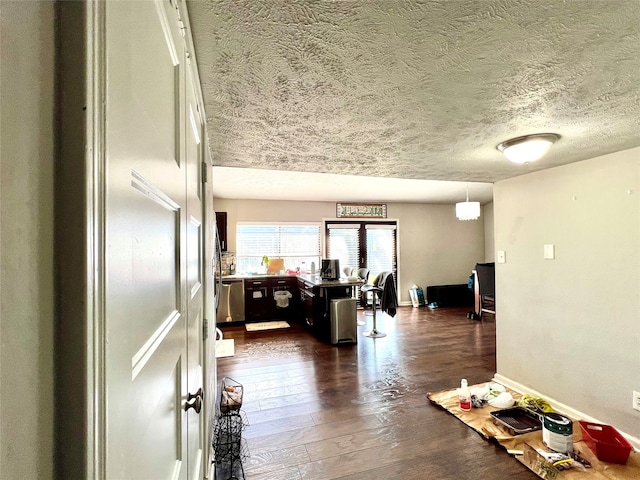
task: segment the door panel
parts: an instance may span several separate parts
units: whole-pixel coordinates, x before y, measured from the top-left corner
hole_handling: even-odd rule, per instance
[[[187,200],[187,166],[181,157],[183,153],[181,132],[186,120],[184,112],[184,65],[179,62],[184,56],[181,39],[175,12],[168,2],[106,2],[106,58],[105,137],[106,146],[105,203],[105,363],[106,407],[105,470],[106,478],[131,479],[188,479],[191,437],[199,438],[198,415],[192,410],[184,411],[189,383],[198,379],[199,371],[192,372],[187,345],[198,335],[199,311],[190,312],[192,292],[199,290],[188,280],[199,259],[188,260],[189,252],[200,245],[200,241],[190,239],[192,229],[201,230],[201,222],[194,228]],[[195,427],[189,422],[196,417]]]
[[[132,235],[131,250],[131,281],[113,285],[112,291],[125,295],[133,286],[136,290],[139,301],[126,307],[132,317],[140,320],[131,323],[132,347],[133,359],[140,357],[155,343],[175,314],[181,311],[180,298],[179,260],[180,208],[177,204],[147,182],[137,172],[132,172],[131,186],[141,194],[134,191],[126,205],[128,221],[121,224]],[[120,272],[126,271],[126,256],[113,258],[112,265]],[[136,348],[141,350],[135,353]]]
[[[195,297],[202,285],[200,263],[201,259],[199,254],[197,255],[189,256],[187,269],[188,279],[188,287],[191,298]],[[200,220],[197,218],[192,216],[187,227],[187,241],[188,239],[187,250],[188,253],[195,252],[195,253],[200,252],[201,248],[202,229]]]
[[[203,368],[203,382],[205,386],[206,396],[204,404],[202,436],[203,440],[203,473],[210,479],[214,479],[213,446],[213,430],[211,420],[215,414],[215,401],[217,397],[217,384],[215,350],[217,334],[216,329],[216,321],[220,292],[222,288],[220,271],[221,267],[219,245],[216,234],[216,218],[213,208],[213,204],[211,168],[206,146],[206,136],[203,135],[203,163],[207,180],[203,185],[203,213],[205,242],[205,267],[203,271],[204,305],[204,316],[203,320],[207,326],[207,334],[203,335],[203,350],[202,354]]]
[[[177,106],[179,88],[178,73],[180,63],[173,44],[167,15],[160,5],[167,2],[108,2],[107,7],[107,92],[109,104],[108,119],[110,132],[119,138],[124,138],[126,142],[107,143],[109,155],[124,156],[133,159],[140,165],[140,169],[151,168],[158,159],[175,163],[180,161],[177,144],[180,116]],[[155,184],[159,183],[152,177]]]
[[[204,312],[203,274],[204,262],[204,234],[202,226],[203,216],[201,171],[202,157],[201,134],[203,123],[198,112],[192,77],[189,69],[185,69],[186,106],[185,145],[186,191],[186,202],[189,219],[186,230],[187,244],[186,254],[187,258],[187,290],[188,296],[187,317],[187,350],[188,368],[187,391],[193,394],[203,388],[202,367],[203,362],[202,323]],[[192,410],[187,412],[188,456],[188,475],[191,480],[202,478],[202,460],[205,441],[204,436],[203,415],[198,415]]]
[[[186,284],[180,258],[181,244],[179,225],[182,221],[178,204],[167,202],[162,206],[142,193],[129,182],[120,181],[119,169],[126,170],[130,162],[114,158],[110,160],[111,173],[108,184],[109,200],[107,204],[107,246],[106,299],[107,331],[106,335],[107,427],[107,472],[109,478],[186,478],[186,467],[182,465],[186,443],[182,424],[183,384],[187,366],[185,338],[186,314],[180,294]],[[174,426],[158,435],[156,431],[159,424]],[[174,162],[168,172],[181,173]],[[164,193],[154,186],[153,191],[164,197]],[[159,161],[158,170],[163,168]]]
[[[175,439],[181,437],[181,420],[182,410],[175,407],[183,405],[181,388],[183,365],[183,358],[178,355],[178,361],[171,370],[168,376],[161,375],[170,365],[159,364],[150,368],[147,381],[142,380],[138,382],[137,389],[142,389],[145,385],[152,386],[158,384],[158,377],[165,377],[164,384],[148,392],[156,397],[150,402],[139,402],[132,411],[132,424],[127,426],[130,432],[142,432],[141,436],[136,439],[132,449],[127,452],[126,463],[130,464],[130,469],[125,478],[136,479],[185,478],[186,469],[183,463],[181,451],[183,446],[181,442],[176,443]],[[158,356],[170,356],[168,352],[158,352]]]

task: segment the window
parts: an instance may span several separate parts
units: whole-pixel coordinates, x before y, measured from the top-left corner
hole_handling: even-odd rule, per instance
[[[327,254],[329,258],[339,259],[341,268],[348,266],[355,268],[368,268],[371,279],[384,271],[390,271],[397,275],[396,230],[397,226],[395,221],[377,222],[342,222],[332,221],[326,224]]]
[[[271,258],[283,258],[285,269],[294,270],[299,267],[304,271],[308,271],[312,261],[319,267],[320,260],[320,226],[316,224],[253,224],[238,222],[236,229],[236,259],[238,272],[260,272],[262,265],[262,259],[265,255]]]
[[[360,224],[329,224],[327,227],[328,232],[327,251],[327,257],[333,259],[338,259],[340,264],[341,268],[350,267],[357,269],[360,264],[360,245],[359,234]]]
[[[385,225],[365,224],[366,236],[366,246],[367,258],[366,267],[370,270],[371,274],[376,275],[384,271],[390,271],[396,274],[396,232],[395,225]]]

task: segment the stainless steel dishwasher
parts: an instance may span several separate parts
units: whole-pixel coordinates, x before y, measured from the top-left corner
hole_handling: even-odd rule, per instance
[[[245,315],[244,283],[242,279],[226,279],[222,281],[222,290],[217,312],[217,323],[219,324],[228,322],[245,321]]]

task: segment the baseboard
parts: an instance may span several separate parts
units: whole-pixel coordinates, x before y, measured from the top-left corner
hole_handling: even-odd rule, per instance
[[[411,306],[413,305],[411,301],[402,301],[398,303],[398,306]],[[465,306],[470,309],[473,309],[473,305],[468,305],[470,306]],[[463,305],[464,306],[458,307],[449,307],[452,308],[460,308],[466,307]],[[420,308],[425,307],[427,307],[426,303],[425,305],[421,305]],[[448,307],[443,307],[446,308]]]
[[[563,403],[555,400],[545,395],[522,384],[502,375],[495,373],[493,381],[499,383],[520,394],[528,393],[534,396],[544,398],[555,410],[572,418],[579,419],[595,423],[605,424],[607,423],[590,416]],[[640,451],[640,439],[632,436],[620,430],[616,428],[632,445],[636,451]]]

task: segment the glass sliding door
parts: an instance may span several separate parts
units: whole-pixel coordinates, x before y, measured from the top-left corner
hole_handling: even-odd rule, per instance
[[[327,258],[339,259],[341,269],[347,266],[355,268],[367,268],[371,279],[384,271],[392,271],[397,278],[397,252],[396,248],[397,226],[395,221],[374,222],[368,221],[335,221],[327,222],[325,229]]]
[[[338,259],[342,271],[346,267],[357,269],[360,264],[360,224],[328,224],[326,233],[327,237],[327,258],[334,259]]]
[[[365,224],[364,227],[366,234],[366,268],[368,268],[371,276],[376,276],[385,271],[390,271],[394,273],[394,277],[396,277],[397,262],[396,253],[396,225],[380,224]]]

